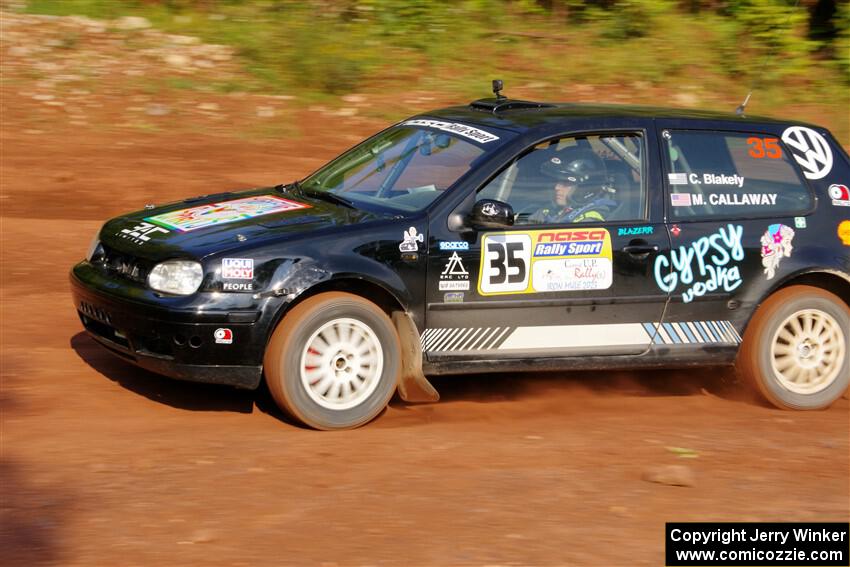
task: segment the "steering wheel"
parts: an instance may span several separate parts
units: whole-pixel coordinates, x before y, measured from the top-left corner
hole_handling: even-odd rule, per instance
[[[523,216],[526,219],[534,213],[541,209],[541,208],[538,204],[530,203],[525,205],[517,211],[515,211],[514,218],[515,225]]]

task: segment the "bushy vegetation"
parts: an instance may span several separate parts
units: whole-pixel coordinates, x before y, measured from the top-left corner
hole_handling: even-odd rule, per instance
[[[742,98],[755,81],[763,103],[835,105],[846,117],[850,79],[850,8],[846,2],[807,0],[611,0],[320,0],[29,0],[28,11],[40,13],[76,14],[109,19],[127,15],[145,16],[158,28],[175,33],[201,36],[207,42],[233,45],[256,80],[248,88],[285,92],[309,98],[334,97],[342,93],[385,89],[434,89],[465,96],[481,95],[483,82],[498,75],[509,85],[538,83],[558,98],[589,85],[616,89],[642,102],[653,89],[690,90],[700,102]]]

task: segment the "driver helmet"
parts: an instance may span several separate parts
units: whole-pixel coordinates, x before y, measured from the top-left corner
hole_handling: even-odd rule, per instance
[[[541,165],[540,170],[543,175],[560,182],[576,184],[578,188],[575,196],[582,200],[588,199],[603,191],[608,180],[606,168],[602,159],[593,150],[578,148],[569,148],[558,153],[547,160]]]

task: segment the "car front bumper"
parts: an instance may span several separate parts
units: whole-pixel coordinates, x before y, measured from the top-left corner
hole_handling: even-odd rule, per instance
[[[179,309],[158,307],[111,294],[99,288],[96,281],[99,276],[85,262],[75,266],[70,275],[72,296],[76,309],[87,334],[116,355],[145,369],[176,379],[230,385],[241,388],[254,389],[259,385],[262,374],[262,360],[268,327],[258,310],[221,310],[190,308]]]

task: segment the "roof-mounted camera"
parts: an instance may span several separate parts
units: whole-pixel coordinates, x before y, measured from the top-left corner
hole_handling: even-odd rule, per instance
[[[496,80],[492,80],[492,87],[493,93],[497,96],[495,97],[500,100],[506,98],[504,95],[500,94],[500,91],[503,90],[503,81],[498,79],[494,79]]]
[[[497,112],[509,110],[532,109],[552,107],[552,104],[510,99],[500,93],[503,89],[503,80],[496,79],[492,81],[492,88],[495,98],[481,99],[469,103],[471,108],[496,114]]]

